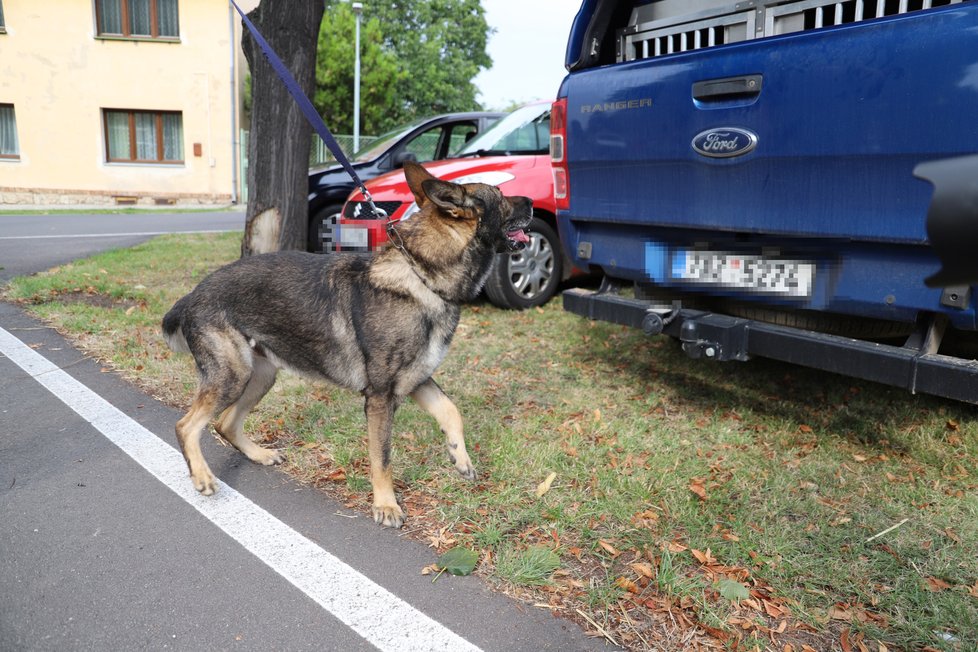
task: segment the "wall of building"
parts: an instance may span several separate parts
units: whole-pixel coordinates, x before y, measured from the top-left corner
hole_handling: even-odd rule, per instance
[[[139,203],[227,204],[237,197],[241,174],[236,174],[239,154],[235,121],[240,124],[240,19],[235,15],[232,21],[226,0],[180,0],[179,5],[179,43],[97,37],[94,0],[3,0],[6,34],[0,34],[0,103],[14,104],[20,151],[20,160],[0,160],[0,203],[116,204],[117,198],[136,198]],[[182,112],[184,160],[181,164],[107,163],[102,113],[103,108]]]

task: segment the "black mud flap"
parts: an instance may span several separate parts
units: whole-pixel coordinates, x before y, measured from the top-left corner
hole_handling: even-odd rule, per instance
[[[921,163],[914,168],[914,175],[933,184],[934,191],[927,215],[927,231],[930,242],[941,262],[942,267],[938,273],[924,280],[928,287],[964,286],[978,283],[978,204],[978,155],[972,155]]]

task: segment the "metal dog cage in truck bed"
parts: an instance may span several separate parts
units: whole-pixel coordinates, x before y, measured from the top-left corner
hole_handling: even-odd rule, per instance
[[[569,290],[563,297],[566,310],[674,336],[691,357],[719,360],[769,357],[978,404],[978,316],[974,286],[978,280],[978,159],[978,1],[892,0],[714,2],[706,0],[585,0],[571,30],[566,59],[567,71],[552,112],[552,152],[560,236],[575,265],[605,274],[600,291]]]
[[[782,0],[731,3],[727,0],[720,2],[708,0],[662,0],[634,7],[627,26],[619,31],[618,62],[631,61],[755,39],[859,22],[887,16],[895,16],[935,7],[959,4],[965,0],[850,0],[841,2],[822,0],[807,0],[786,2]]]

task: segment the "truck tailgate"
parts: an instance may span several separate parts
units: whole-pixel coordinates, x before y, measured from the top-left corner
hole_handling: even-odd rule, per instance
[[[918,162],[978,152],[978,1],[940,9],[619,64],[613,77],[600,68],[579,71],[566,79],[569,144],[567,155],[572,189],[570,215],[591,220],[673,227],[916,244],[926,241],[925,218],[932,187],[911,174]],[[693,144],[698,135],[731,129],[755,136],[757,145],[742,155],[719,158],[698,153]],[[695,97],[704,82],[730,79],[736,84],[756,79],[755,91]],[[951,31],[970,34],[971,46],[949,49],[942,38]],[[872,30],[873,38],[853,38],[858,30]]]

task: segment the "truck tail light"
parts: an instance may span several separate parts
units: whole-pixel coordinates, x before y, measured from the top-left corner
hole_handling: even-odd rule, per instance
[[[566,140],[567,128],[567,98],[562,98],[552,104],[551,119],[550,150],[553,176],[554,180],[554,196],[557,209],[569,209],[569,177],[567,159],[567,144]]]

